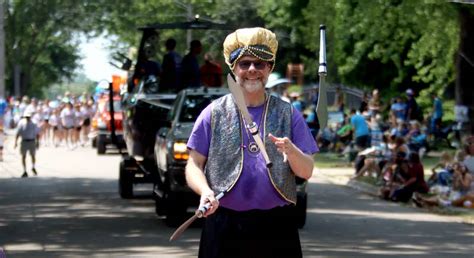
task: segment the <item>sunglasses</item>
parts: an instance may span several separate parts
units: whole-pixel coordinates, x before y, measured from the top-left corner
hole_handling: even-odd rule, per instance
[[[250,67],[253,63],[254,68],[257,70],[262,70],[266,68],[268,64],[268,62],[262,61],[241,61],[237,64],[241,70],[246,70],[250,69]]]

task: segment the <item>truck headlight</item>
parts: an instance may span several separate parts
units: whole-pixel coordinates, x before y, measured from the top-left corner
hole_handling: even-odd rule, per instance
[[[177,160],[188,160],[189,156],[187,148],[186,143],[182,142],[175,142],[173,145],[173,157]]]

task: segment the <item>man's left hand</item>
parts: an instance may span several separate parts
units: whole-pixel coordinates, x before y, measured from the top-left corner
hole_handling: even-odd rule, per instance
[[[292,153],[295,150],[295,146],[294,145],[288,137],[276,137],[271,134],[268,134],[269,139],[276,145],[277,149],[280,153],[287,154],[287,155]]]

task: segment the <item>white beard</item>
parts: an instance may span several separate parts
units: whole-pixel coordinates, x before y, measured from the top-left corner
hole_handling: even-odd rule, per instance
[[[238,84],[242,86],[248,93],[254,93],[262,89],[263,88],[263,84],[262,81],[254,81],[242,80],[238,77],[236,77],[237,79]]]

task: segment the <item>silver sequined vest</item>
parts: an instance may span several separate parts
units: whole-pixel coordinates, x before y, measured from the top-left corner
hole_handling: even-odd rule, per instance
[[[212,105],[211,120],[211,130],[212,134],[207,163],[206,162],[205,174],[208,182],[212,190],[217,193],[221,192],[230,191],[237,181],[242,171],[244,153],[242,135],[242,122],[240,114],[231,94],[229,94],[214,101]],[[296,204],[296,190],[295,175],[291,170],[288,162],[284,163],[282,154],[278,152],[276,146],[265,136],[263,140],[269,157],[273,165],[268,171],[270,179],[274,187],[281,196],[290,203]],[[264,129],[263,135],[267,136],[270,133],[277,137],[291,137],[292,113],[292,105],[276,97],[270,96],[265,110]]]

